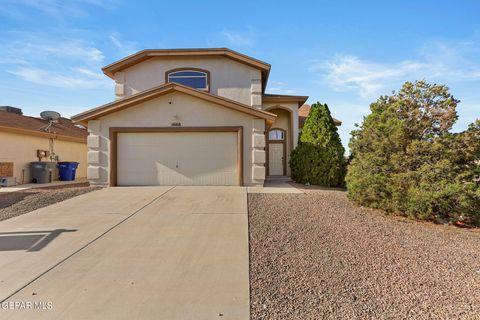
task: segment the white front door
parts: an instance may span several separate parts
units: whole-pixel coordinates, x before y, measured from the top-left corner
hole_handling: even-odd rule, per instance
[[[270,143],[269,146],[269,175],[284,175],[284,149],[283,151],[284,146],[283,143]]]

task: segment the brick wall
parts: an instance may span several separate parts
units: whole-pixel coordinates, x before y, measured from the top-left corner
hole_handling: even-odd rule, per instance
[[[0,162],[0,177],[13,177],[13,169],[14,163],[12,162]]]

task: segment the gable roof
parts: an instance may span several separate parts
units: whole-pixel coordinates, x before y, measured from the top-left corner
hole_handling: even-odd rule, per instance
[[[271,67],[271,65],[262,61],[240,53],[227,48],[195,48],[193,49],[148,49],[142,50],[134,54],[105,66],[102,70],[106,75],[113,79],[116,72],[120,71],[146,60],[156,57],[195,56],[223,56],[260,70],[262,74],[262,78],[263,90],[265,90],[266,85]]]
[[[306,104],[305,104],[300,107],[298,112],[299,114],[299,128],[303,128],[304,125],[307,117],[308,117],[311,107],[310,105]],[[333,120],[335,125],[337,126],[341,126],[342,122],[341,121],[337,119],[332,117]]]
[[[262,102],[297,102],[299,107],[302,106],[306,102],[309,97],[307,96],[286,95],[277,94],[263,94],[262,97]]]
[[[52,137],[52,133],[54,133],[57,139],[62,140],[86,143],[86,139],[88,134],[87,130],[78,127],[69,119],[65,118],[61,118],[56,122],[53,123],[50,129],[51,133],[44,130],[48,125],[48,122],[44,119],[32,117],[5,111],[0,111],[0,131],[36,136],[48,137],[48,138]]]
[[[271,123],[275,120],[276,116],[275,114],[260,110],[232,100],[176,83],[167,83],[135,94],[98,107],[76,115],[72,117],[72,121],[85,123],[89,120],[95,119],[109,114],[117,112],[146,101],[174,92],[179,92],[207,101],[241,112],[264,119]]]

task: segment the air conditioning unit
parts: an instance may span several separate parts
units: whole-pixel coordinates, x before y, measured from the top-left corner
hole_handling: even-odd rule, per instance
[[[15,186],[16,184],[16,178],[14,177],[0,177],[0,186],[3,187]]]

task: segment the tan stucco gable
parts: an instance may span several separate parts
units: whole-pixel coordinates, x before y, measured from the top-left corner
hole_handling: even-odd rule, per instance
[[[90,120],[96,119],[103,116],[123,110],[141,103],[161,96],[173,92],[179,92],[228,108],[266,120],[267,124],[272,123],[276,118],[275,114],[253,108],[235,101],[218,96],[175,83],[166,83],[166,84],[132,95],[126,98],[115,101],[79,114],[72,117],[73,121],[87,124],[86,123]]]
[[[218,56],[222,56],[239,62],[260,70],[262,74],[263,91],[265,89],[271,67],[271,65],[262,61],[227,48],[194,48],[192,49],[146,49],[138,52],[104,67],[102,70],[106,75],[113,79],[115,78],[115,73],[152,58],[171,57],[195,57]]]

